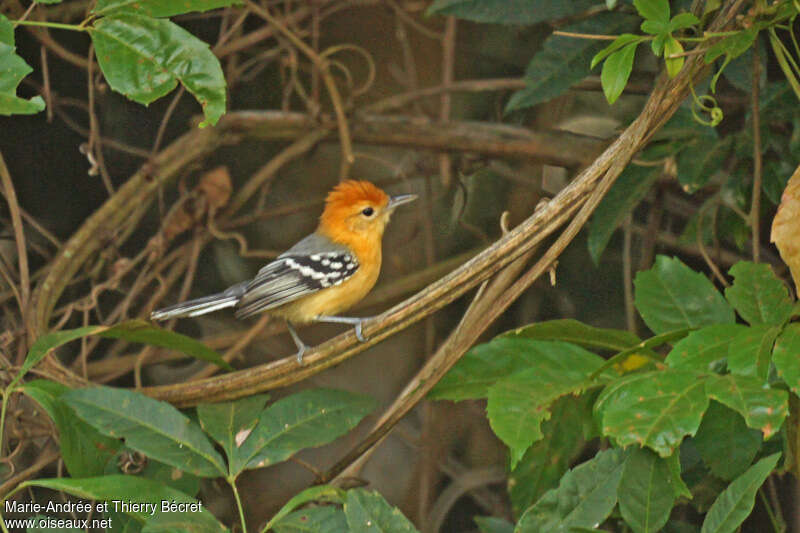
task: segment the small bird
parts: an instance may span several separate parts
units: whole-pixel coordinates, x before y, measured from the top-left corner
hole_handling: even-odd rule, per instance
[[[366,319],[336,315],[358,302],[372,289],[378,279],[382,260],[381,244],[384,230],[395,208],[416,199],[417,195],[407,194],[389,197],[384,191],[367,181],[348,180],[340,183],[329,193],[316,231],[304,238],[276,259],[260,269],[254,279],[236,284],[220,293],[184,302],[151,312],[150,319],[157,320],[198,316],[224,308],[236,307],[236,318],[244,318],[263,312],[286,320],[287,327],[297,347],[297,360],[300,364],[307,348],[292,325],[314,322],[329,322],[353,325],[358,339],[363,342],[362,321]]]

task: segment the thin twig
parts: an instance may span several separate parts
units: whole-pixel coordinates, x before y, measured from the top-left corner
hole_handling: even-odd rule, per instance
[[[0,182],[3,188],[3,194],[8,206],[14,232],[18,261],[20,284],[19,296],[21,317],[27,322],[31,290],[27,248],[23,223],[18,201],[11,176],[1,152],[0,153]],[[32,342],[32,330],[28,327],[29,342]]]

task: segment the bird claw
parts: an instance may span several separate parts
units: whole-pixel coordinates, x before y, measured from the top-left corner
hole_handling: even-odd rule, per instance
[[[367,341],[366,337],[363,336],[362,329],[362,322],[360,319],[355,325],[355,334],[358,340],[363,343]]]
[[[300,346],[296,355],[296,359],[298,363],[298,364],[302,364],[303,360],[303,357],[306,351],[306,347],[304,344],[301,348]]]

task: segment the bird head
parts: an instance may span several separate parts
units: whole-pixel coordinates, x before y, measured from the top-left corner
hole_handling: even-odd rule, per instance
[[[343,242],[360,238],[364,239],[381,238],[386,225],[395,209],[401,205],[415,200],[418,196],[411,194],[389,196],[381,189],[369,182],[365,181],[348,180],[340,183],[328,194],[324,211],[320,219],[320,229],[335,241]]]

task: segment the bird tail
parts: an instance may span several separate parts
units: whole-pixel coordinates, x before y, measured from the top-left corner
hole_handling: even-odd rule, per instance
[[[197,316],[237,305],[244,293],[248,282],[244,282],[233,286],[223,292],[200,298],[183,302],[167,307],[153,311],[150,316],[150,319],[160,321],[176,318]]]

